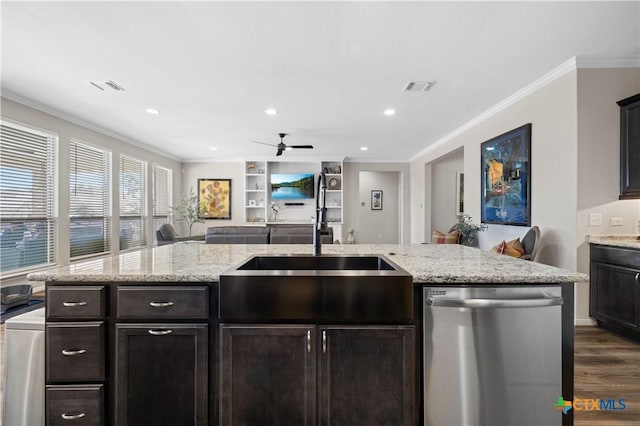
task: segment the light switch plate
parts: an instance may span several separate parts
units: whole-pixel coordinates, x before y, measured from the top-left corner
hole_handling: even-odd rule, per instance
[[[603,222],[603,215],[600,213],[593,213],[589,215],[589,225],[592,226],[602,226]]]

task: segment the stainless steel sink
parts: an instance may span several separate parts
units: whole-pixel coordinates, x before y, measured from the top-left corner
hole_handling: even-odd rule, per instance
[[[325,255],[319,256],[301,255],[254,256],[220,275],[219,290],[219,318],[224,321],[260,322],[281,321],[310,321],[324,323],[409,323],[413,317],[413,305],[412,276],[386,257],[378,255],[355,256],[351,255]]]

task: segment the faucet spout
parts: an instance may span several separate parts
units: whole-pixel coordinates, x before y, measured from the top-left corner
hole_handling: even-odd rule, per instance
[[[327,230],[327,225],[326,216],[327,210],[325,206],[326,202],[326,176],[324,172],[321,172],[318,178],[318,181],[316,195],[316,215],[313,234],[313,240],[314,256],[318,256],[321,255],[321,234]]]

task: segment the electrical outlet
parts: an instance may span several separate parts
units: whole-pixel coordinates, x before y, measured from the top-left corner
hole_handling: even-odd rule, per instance
[[[610,225],[613,226],[623,226],[624,224],[624,222],[622,217],[614,217],[610,218]]]
[[[589,215],[589,225],[592,226],[602,226],[603,224],[603,215],[599,213],[593,213]]]

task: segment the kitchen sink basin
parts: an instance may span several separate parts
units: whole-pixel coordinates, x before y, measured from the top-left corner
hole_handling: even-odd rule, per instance
[[[413,319],[413,305],[412,276],[386,257],[379,255],[323,255],[319,256],[303,255],[271,255],[267,256],[252,256],[237,266],[221,274],[219,285],[219,318],[224,321],[257,322],[290,321],[311,321],[319,323],[407,323]]]

